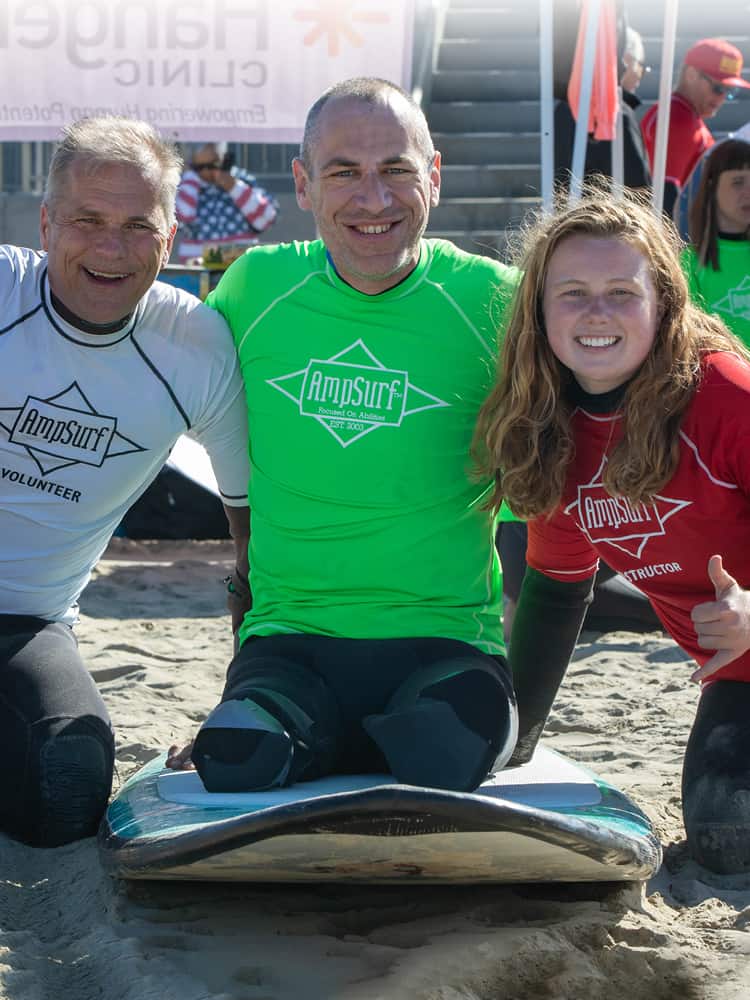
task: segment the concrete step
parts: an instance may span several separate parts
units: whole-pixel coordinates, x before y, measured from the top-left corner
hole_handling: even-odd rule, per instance
[[[537,207],[540,199],[530,198],[465,197],[441,200],[440,204],[431,210],[431,225],[447,230],[504,229],[509,225],[518,225],[526,215]]]
[[[433,135],[435,147],[441,151],[445,165],[464,164],[474,165],[483,164],[525,164],[538,162],[540,155],[540,140],[539,133],[526,132],[522,133],[499,132],[485,133],[437,133]]]
[[[512,33],[519,34],[523,32],[538,33],[538,5],[532,2],[512,7],[504,4],[498,4],[496,0],[495,4],[489,3],[483,7],[478,4],[462,7],[451,5],[446,13],[444,25],[444,39],[504,37]]]
[[[490,69],[439,70],[434,73],[431,96],[433,101],[492,101],[539,100],[539,74],[536,68],[525,69]]]
[[[527,37],[520,36],[514,33],[490,39],[477,38],[443,39],[439,45],[437,64],[437,70],[526,69],[538,65],[539,59],[539,41],[536,33]]]
[[[750,15],[750,6],[746,0],[712,0],[711,4],[692,2],[683,2],[679,4],[677,18],[677,35],[691,36],[694,41],[704,37],[727,37],[729,32],[742,30],[747,31]],[[627,7],[628,22],[645,37],[648,33],[662,37],[664,22],[664,4],[650,0],[628,0]],[[750,55],[743,50],[746,59]]]
[[[509,15],[516,16],[529,8],[529,0],[448,0],[448,12],[484,10],[501,11]],[[536,0],[531,0],[531,5],[536,7]]]
[[[428,109],[427,117],[431,130],[443,132],[459,131],[463,132],[480,131],[527,131],[531,128],[539,128],[540,118],[540,101],[451,101],[449,102],[433,102]]]
[[[529,164],[505,164],[465,165],[447,164],[441,168],[441,197],[447,198],[473,196],[478,197],[535,197],[539,195],[541,186],[539,162],[533,162]]]

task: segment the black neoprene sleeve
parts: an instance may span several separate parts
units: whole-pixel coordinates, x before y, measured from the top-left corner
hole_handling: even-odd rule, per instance
[[[519,737],[508,766],[526,763],[532,756],[565,673],[582,625],[587,608],[593,597],[594,577],[578,582],[562,582],[554,580],[528,567],[525,574],[513,623],[509,655],[519,714]]]

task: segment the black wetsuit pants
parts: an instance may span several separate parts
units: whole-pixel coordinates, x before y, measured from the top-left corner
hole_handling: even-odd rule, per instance
[[[57,846],[95,833],[111,792],[114,756],[114,741],[107,710],[80,656],[71,627],[26,616],[0,615],[0,831],[34,846]]]
[[[694,858],[715,872],[724,873],[750,872],[750,682],[717,681],[706,686],[701,696],[684,758],[682,785],[683,812],[689,848]]]
[[[207,787],[223,790],[258,787],[320,777],[332,773],[391,773],[400,782],[464,790],[480,785],[501,755],[510,756],[517,731],[515,700],[505,659],[492,657],[462,641],[437,638],[380,639],[342,639],[315,635],[285,634],[246,640],[230,666],[219,712],[229,703],[237,706],[236,718],[248,704],[259,721],[249,721],[248,730],[262,725],[268,733],[276,721],[294,743],[294,759],[274,761],[270,749],[273,733],[258,747],[245,739],[247,769],[233,787],[230,771],[233,760],[238,770],[243,755],[241,730],[209,731],[211,716],[196,740],[193,757]],[[259,761],[264,754],[274,764],[261,769]]]

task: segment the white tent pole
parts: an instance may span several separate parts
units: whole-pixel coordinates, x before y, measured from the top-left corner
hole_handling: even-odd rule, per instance
[[[554,167],[554,95],[553,72],[554,47],[553,24],[553,0],[539,0],[540,50],[540,107],[541,183],[542,207],[545,212],[551,212],[553,207]]]
[[[612,194],[615,199],[621,198],[623,192],[624,176],[624,123],[622,90],[618,83],[617,92],[617,112],[615,126],[615,133],[611,144]]]
[[[654,156],[652,201],[656,214],[661,214],[663,208],[667,147],[671,100],[678,0],[665,0],[663,28],[663,38],[659,92]]]
[[[572,205],[580,198],[585,164],[585,157],[588,138],[588,124],[593,85],[593,78],[596,49],[596,41],[600,10],[600,0],[589,0],[587,25],[584,46],[584,56],[583,60],[571,172],[570,193],[569,200]]]

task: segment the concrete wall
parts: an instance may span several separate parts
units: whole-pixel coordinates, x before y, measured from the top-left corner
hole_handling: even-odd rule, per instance
[[[0,192],[0,243],[9,243],[20,246],[39,248],[39,208],[41,200],[41,196],[21,193],[8,194]]]

